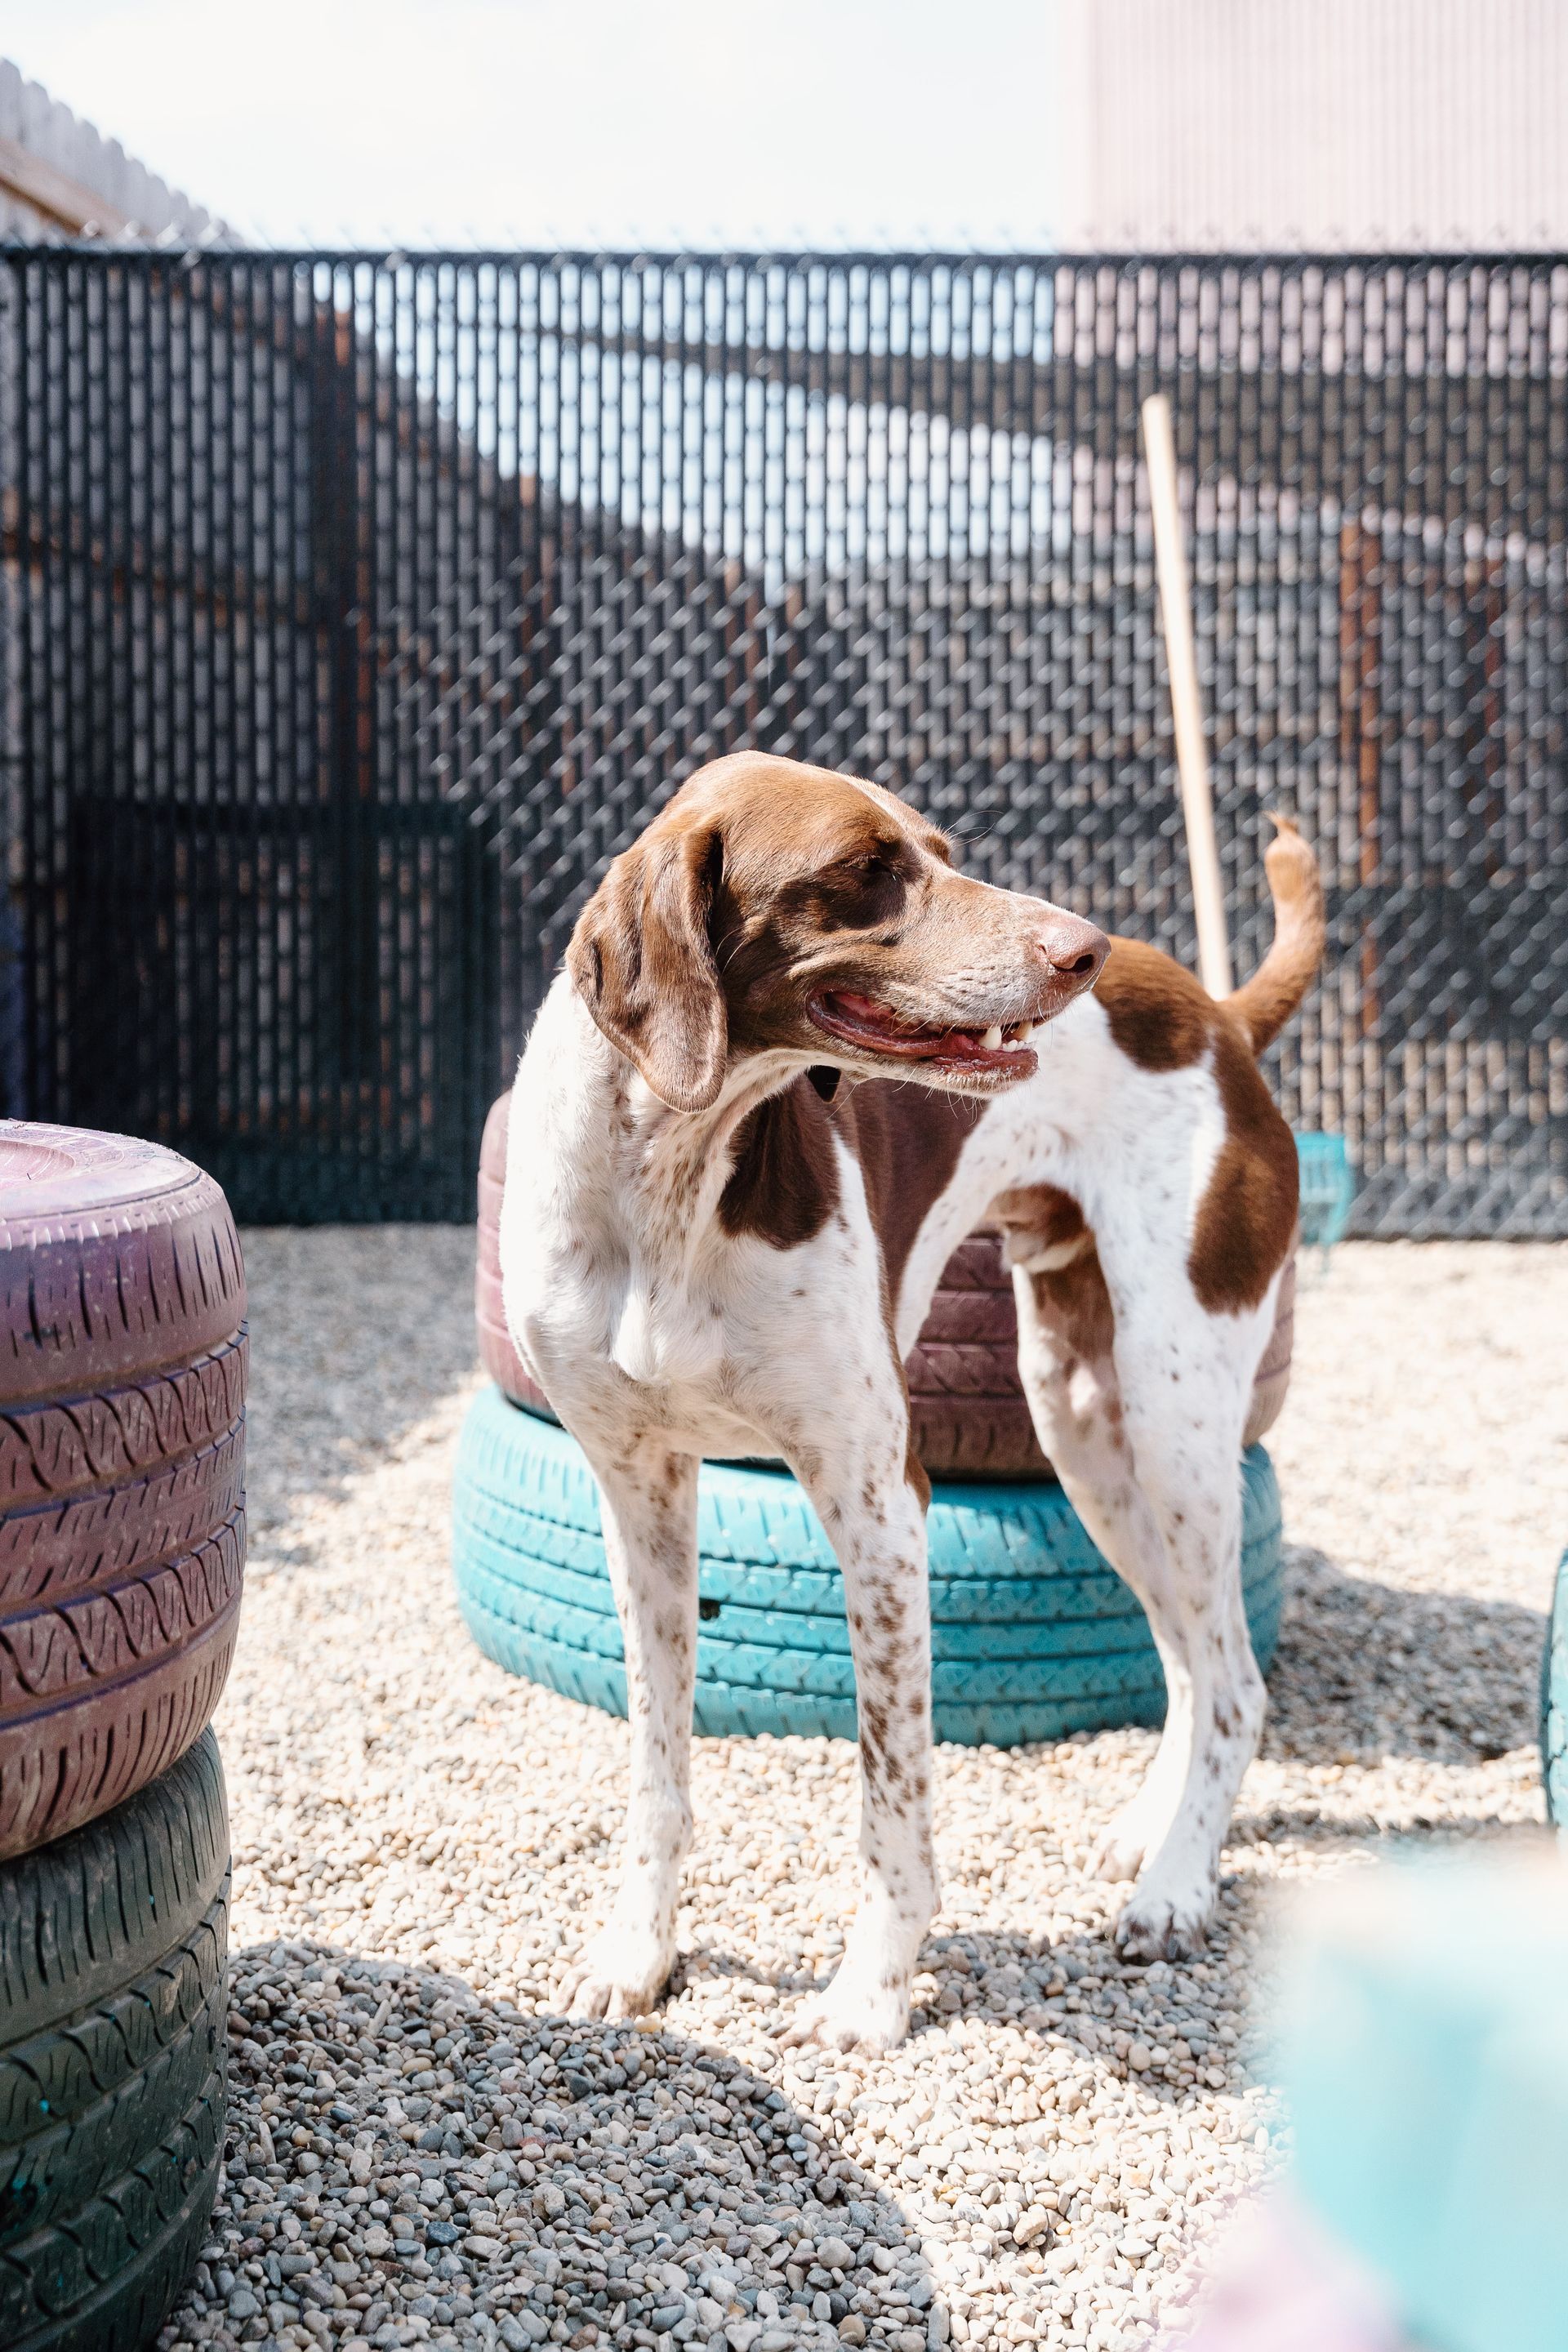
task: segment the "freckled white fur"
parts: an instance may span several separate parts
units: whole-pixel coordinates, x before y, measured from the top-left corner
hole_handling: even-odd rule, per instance
[[[541,1012],[515,1080],[500,1239],[507,1313],[514,1341],[595,1468],[626,1654],[632,1759],[626,1874],[614,1918],[584,1957],[570,1990],[578,2013],[624,2015],[655,2000],[674,1958],[679,1865],[690,1837],[688,1766],[697,1622],[695,1455],[780,1454],[795,1468],[839,1557],[851,1626],[863,1738],[862,1897],[838,1974],[795,2029],[833,2042],[885,2048],[906,2030],[911,1972],[938,1897],[931,1834],[929,1657],[923,1515],[906,1478],[907,1405],[882,1319],[880,1261],[857,1161],[839,1146],[839,1209],[812,1240],[790,1250],[724,1232],[718,1216],[734,1130],[750,1108],[796,1074],[803,1056],[758,1056],[739,1066],[709,1111],[668,1111],[605,1039],[563,976]],[[990,1101],[913,1242],[898,1305],[898,1349],[912,1347],[945,1260],[1003,1190],[1049,1182],[1073,1194],[1093,1233],[1115,1312],[1113,1361],[1067,1365],[1035,1309],[1031,1274],[1068,1264],[1086,1243],[1047,1246],[1016,1267],[1022,1375],[1041,1439],[1089,1532],[1147,1607],[1170,1686],[1169,1717],[1146,1785],[1105,1842],[1100,1867],[1137,1880],[1120,1930],[1136,1950],[1200,1935],[1215,1897],[1221,1840],[1262,1719],[1262,1693],[1240,1604],[1238,1451],[1252,1378],[1273,1319],[1275,1287],[1253,1313],[1215,1317],[1199,1307],[1186,1270],[1193,1225],[1224,1137],[1224,1109],[1208,1065],[1146,1073],[1118,1051],[1102,1008],[1089,996],[1040,1032],[1037,1075]]]

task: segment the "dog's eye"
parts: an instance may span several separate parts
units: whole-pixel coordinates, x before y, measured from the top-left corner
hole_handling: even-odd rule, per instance
[[[903,903],[905,884],[891,856],[881,852],[873,852],[855,862],[851,889],[853,910],[848,919],[858,927],[875,927],[894,919]]]
[[[799,908],[818,924],[832,929],[868,929],[878,928],[895,919],[903,906],[907,884],[893,854],[873,849],[844,857],[781,895],[784,902]]]

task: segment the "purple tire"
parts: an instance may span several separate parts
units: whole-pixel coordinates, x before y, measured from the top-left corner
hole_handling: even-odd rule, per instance
[[[221,1187],[174,1151],[127,1138],[21,1122],[0,1122],[0,1860],[52,1842],[119,1804],[168,1769],[203,1733],[223,1688],[236,1640],[245,1550],[246,1290],[237,1236]]]

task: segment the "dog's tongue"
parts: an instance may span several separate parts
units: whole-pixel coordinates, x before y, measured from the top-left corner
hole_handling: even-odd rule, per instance
[[[851,992],[837,992],[833,1001],[846,1013],[871,1027],[886,1030],[898,1036],[911,1039],[944,1034],[928,1024],[910,1022],[886,1003]]]
[[[864,1021],[868,1028],[879,1028],[894,1037],[968,1037],[979,1031],[935,1028],[927,1021],[903,1021],[889,1004],[879,1004],[876,997],[859,997],[847,990],[839,990],[832,1002],[855,1021]]]
[[[989,1051],[983,1043],[983,1031],[905,1024],[889,1005],[851,992],[839,992],[833,1000],[842,1011],[868,1028],[884,1034],[892,1041],[912,1046],[928,1045],[947,1058],[988,1056]]]

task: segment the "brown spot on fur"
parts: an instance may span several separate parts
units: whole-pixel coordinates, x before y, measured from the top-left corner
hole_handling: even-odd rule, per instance
[[[741,1123],[735,1138],[732,1170],[719,1203],[719,1221],[732,1238],[750,1234],[782,1251],[798,1247],[819,1233],[838,1202],[838,1177],[827,1109],[803,1076],[750,1113]]]
[[[1156,950],[1117,939],[1097,988],[1116,1044],[1139,1067],[1160,1072],[1192,1066],[1209,1053],[1226,1126],[1216,1162],[1195,1220],[1187,1269],[1199,1302],[1210,1312],[1236,1313],[1258,1305],[1289,1251],[1297,1214],[1299,1171],[1294,1144],[1252,1059],[1252,1021],[1237,1017],[1234,1004],[1215,1005],[1194,977]],[[1301,918],[1307,936],[1294,938],[1275,978],[1254,1007],[1258,1032],[1270,1034],[1306,985],[1318,953],[1309,911]],[[1308,860],[1312,904],[1316,905],[1315,865],[1299,842],[1298,852]],[[1289,854],[1293,877],[1300,858]]]
[[[1275,913],[1276,934],[1262,967],[1220,1008],[1194,976],[1163,952],[1141,942],[1116,937],[1096,987],[1116,1045],[1141,1068],[1164,1071],[1190,1066],[1201,1057],[1217,1024],[1229,1024],[1244,1042],[1249,1058],[1272,1042],[1300,1003],[1321,960],[1326,934],[1317,859],[1289,821],[1275,818],[1280,831],[1264,856]]]
[[[1035,1252],[1058,1247],[1083,1237],[1089,1230],[1079,1202],[1067,1192],[1047,1183],[1013,1189],[995,1197],[987,1213],[1012,1245],[1010,1258],[1026,1258]]]
[[[1105,1363],[1112,1355],[1115,1328],[1114,1311],[1097,1251],[1093,1246],[1066,1267],[1029,1276],[1036,1309],[1043,1323],[1058,1337],[1065,1351],[1077,1362]]]
[[[836,1113],[836,1125],[860,1161],[872,1223],[881,1246],[890,1307],[895,1316],[904,1269],[921,1223],[952,1179],[964,1144],[987,1108],[986,1099],[948,1095],[913,1084],[872,1079],[860,1086]]]
[[[1116,937],[1094,992],[1107,1015],[1113,1042],[1140,1069],[1168,1072],[1197,1063],[1207,1047],[1215,1017],[1215,1005],[1195,978],[1163,952],[1139,941]]]
[[[899,1286],[920,1225],[951,1179],[964,1141],[988,1107],[984,1099],[942,1095],[912,1084],[869,1080],[828,1108],[803,1076],[746,1117],[737,1133],[733,1170],[720,1202],[720,1222],[731,1236],[748,1232],[781,1249],[795,1248],[815,1236],[830,1218],[842,1224],[833,1139],[836,1134],[859,1160],[870,1216],[883,1259],[883,1314],[891,1371],[908,1402],[894,1326]],[[926,1509],[931,1486],[910,1443],[906,1446],[905,1476]],[[868,1490],[861,1496],[864,1508],[874,1507]]]
[[[905,1464],[905,1479],[914,1493],[922,1514],[929,1509],[931,1493],[931,1480],[916,1451],[912,1431],[907,1444]]]
[[[859,1743],[863,1768],[868,1780],[879,1780],[885,1769],[889,1730],[888,1712],[874,1698],[860,1696],[858,1703]]]
[[[1258,1306],[1290,1247],[1298,1214],[1299,1163],[1294,1142],[1238,1031],[1226,1021],[1215,1025],[1214,1068],[1226,1121],[1225,1138],[1197,1213],[1188,1261],[1189,1276],[1200,1303],[1211,1313],[1234,1313]]]
[[[721,862],[721,845],[716,828],[668,824],[661,820],[615,861],[580,918],[567,949],[566,966],[574,984],[605,1037],[634,1064],[657,1097],[677,1110],[694,1111],[713,1102],[722,1079],[726,1040],[724,1009],[707,925]]]

